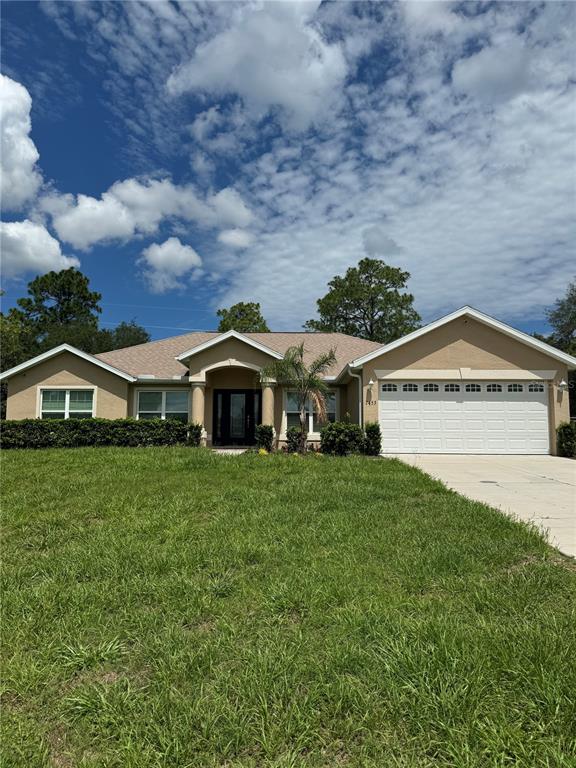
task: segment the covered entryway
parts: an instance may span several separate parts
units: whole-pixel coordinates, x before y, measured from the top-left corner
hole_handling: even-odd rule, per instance
[[[382,449],[383,453],[496,454],[547,454],[550,450],[547,382],[539,381],[379,381],[379,418],[382,434]]]

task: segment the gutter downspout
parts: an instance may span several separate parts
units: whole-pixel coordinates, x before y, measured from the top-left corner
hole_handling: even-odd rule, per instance
[[[362,374],[354,373],[349,365],[348,367],[350,375],[358,380],[359,400],[358,399],[359,415],[359,422],[361,427],[363,427],[363,401],[362,378]]]

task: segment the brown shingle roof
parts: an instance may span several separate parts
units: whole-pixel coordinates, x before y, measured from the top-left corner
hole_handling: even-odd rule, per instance
[[[135,376],[151,376],[168,379],[187,375],[188,370],[186,365],[176,360],[177,356],[222,334],[215,332],[194,332],[96,355],[101,360]],[[378,348],[383,345],[377,343],[338,333],[274,332],[270,333],[248,333],[244,335],[282,354],[290,347],[304,342],[305,350],[305,361],[309,363],[320,354],[334,347],[337,361],[327,375],[336,376],[347,363]]]

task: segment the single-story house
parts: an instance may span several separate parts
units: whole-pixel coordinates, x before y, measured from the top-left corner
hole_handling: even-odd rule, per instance
[[[270,333],[208,332],[191,333],[92,356],[65,343],[3,373],[0,378],[8,381],[7,419],[93,417],[114,418],[175,418],[202,424],[206,445],[252,445],[255,426],[260,423],[272,425],[279,442],[285,440],[287,427],[300,423],[294,394],[270,381],[260,381],[260,370],[303,341],[308,362],[333,347],[337,361],[325,378],[332,391],[328,404],[328,419],[381,423],[383,453],[419,453],[548,454],[556,451],[555,428],[569,419],[568,370],[576,369],[576,359],[471,307],[464,307],[392,343],[381,344],[338,333],[275,332]],[[311,406],[308,411],[309,440],[318,440],[320,426]]]

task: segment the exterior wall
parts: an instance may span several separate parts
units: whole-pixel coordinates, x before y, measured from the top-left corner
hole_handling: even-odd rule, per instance
[[[550,387],[550,444],[554,453],[556,442],[555,429],[561,422],[569,420],[569,403],[568,392],[560,390],[558,385],[563,378],[567,382],[567,366],[549,356],[471,318],[461,317],[367,363],[363,369],[363,394],[364,422],[378,420],[378,387],[376,383],[371,389],[368,383],[371,379],[377,382],[376,370],[424,369],[439,370],[465,368],[476,370],[556,370],[554,380],[548,383]]]
[[[109,419],[124,418],[128,415],[128,392],[129,382],[99,367],[68,352],[64,352],[12,377],[8,382],[7,419],[38,418],[38,388],[87,386],[92,385],[96,390],[96,416]]]

